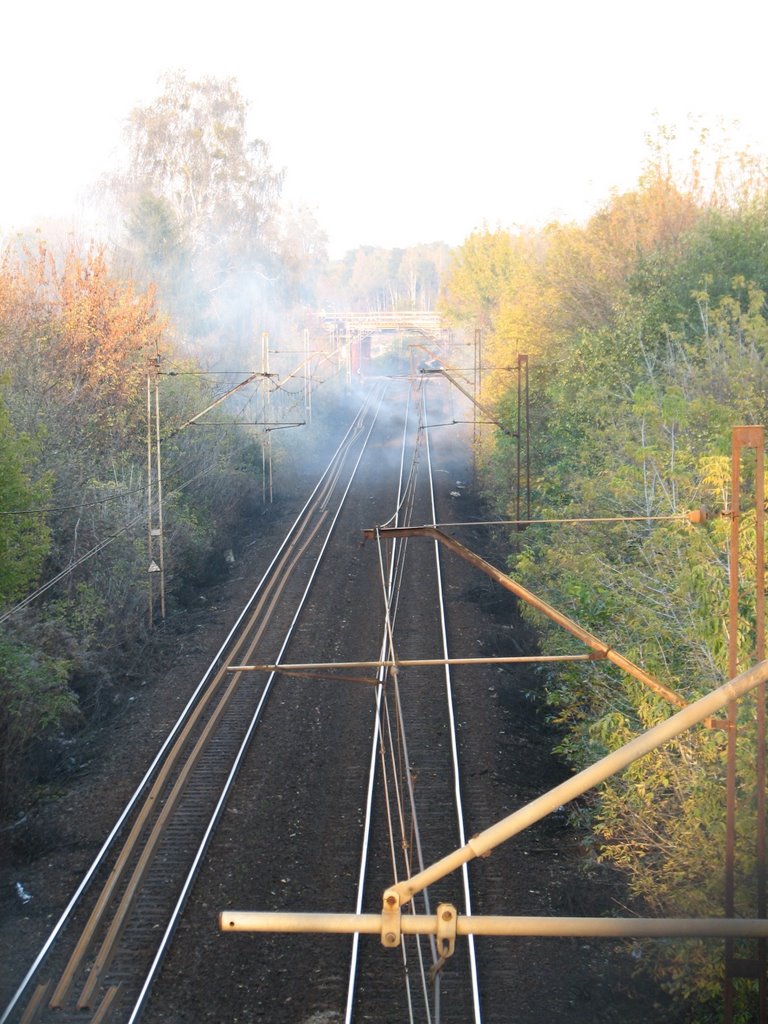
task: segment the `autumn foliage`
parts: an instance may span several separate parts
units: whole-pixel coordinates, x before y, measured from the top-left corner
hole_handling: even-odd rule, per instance
[[[131,282],[116,280],[110,273],[103,248],[90,247],[83,255],[71,247],[59,264],[43,244],[34,253],[6,250],[0,269],[0,317],[5,329],[0,337],[0,358],[7,362],[18,359],[20,346],[25,355],[50,371],[56,367],[58,383],[77,392],[84,390],[92,399],[125,401],[145,375],[147,359],[158,351],[166,325],[155,309],[152,289],[137,295]]]
[[[111,269],[105,249],[92,245],[82,250],[73,245],[58,257],[43,244],[33,249],[8,247],[0,258],[0,479],[3,483],[0,522],[0,613],[12,613],[0,627],[0,806],[18,807],[41,768],[55,763],[57,746],[71,729],[99,718],[116,702],[135,671],[137,654],[147,642],[147,547],[146,384],[148,369],[180,367],[170,342],[167,319],[157,311],[153,288],[139,289]],[[234,545],[230,532],[258,489],[253,456],[227,434],[177,438],[165,445],[168,596],[171,613],[217,562],[216,552]],[[168,430],[208,404],[210,393],[202,377],[163,380],[163,410]],[[13,606],[34,592],[38,583],[61,579],[51,591],[45,590],[26,611]]]
[[[613,197],[585,224],[552,224],[540,232],[478,231],[456,253],[446,285],[445,313],[458,325],[482,328],[483,395],[515,422],[518,390],[510,368],[518,351],[531,354],[531,499],[535,519],[615,517],[626,521],[601,525],[537,527],[509,536],[509,568],[518,579],[690,701],[728,678],[728,522],[719,515],[730,503],[729,456],[731,426],[768,422],[768,193],[762,172],[736,194],[678,182],[661,162],[650,167],[634,191]],[[592,829],[591,849],[622,868],[638,908],[662,916],[719,916],[724,904],[725,743],[723,734],[699,728],[612,779],[576,815]],[[598,662],[588,669],[561,666],[542,674],[545,710],[562,728],[561,753],[576,767],[584,766],[670,714],[670,708],[639,684]],[[699,1020],[715,1020],[722,993],[722,943],[669,941],[637,950]],[[499,519],[514,514],[515,443],[486,428],[477,453],[486,495]],[[755,808],[745,797],[738,808],[737,914],[755,916]],[[745,596],[754,583],[754,561],[745,556],[738,636],[740,669],[754,663],[754,606]],[[745,700],[741,713],[738,784],[743,794],[754,793],[754,706]],[[578,654],[570,637],[537,619],[546,654]],[[737,1020],[750,1020],[755,1005],[749,983],[738,983]],[[693,528],[682,514],[701,505],[715,513],[707,525]],[[754,513],[743,520],[743,549],[754,554]],[[747,464],[743,484],[748,495],[753,485]]]

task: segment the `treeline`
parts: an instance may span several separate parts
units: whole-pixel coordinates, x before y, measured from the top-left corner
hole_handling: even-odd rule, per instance
[[[287,332],[304,318],[315,270],[325,266],[324,237],[310,213],[281,205],[282,174],[271,166],[267,144],[246,133],[246,103],[232,80],[190,80],[178,73],[165,78],[157,100],[130,113],[121,165],[104,176],[98,194],[114,236],[102,245],[23,236],[8,243],[0,256],[0,773],[0,813],[15,813],[34,798],[35,785],[64,769],[78,732],[102,721],[146,675],[144,663],[158,635],[148,630],[148,551],[147,377],[159,370],[168,635],[203,587],[226,572],[224,552],[237,547],[237,535],[262,504],[263,435],[257,427],[179,429],[245,374],[260,369],[262,331]],[[258,397],[251,388],[234,406],[217,406],[216,419],[258,420]],[[240,370],[240,378],[210,372]]]
[[[729,189],[724,166],[707,194],[695,174],[683,186],[660,160],[652,163],[634,191],[614,196],[586,225],[554,224],[540,232],[478,231],[454,253],[444,309],[456,324],[483,328],[484,393],[515,426],[518,383],[509,369],[519,351],[531,354],[532,505],[534,518],[637,517],[637,522],[574,526],[537,526],[509,534],[509,568],[514,576],[690,701],[727,679],[728,545],[730,486],[731,426],[768,421],[768,178],[759,162],[741,158],[739,189]],[[698,728],[623,772],[573,812],[592,827],[594,852],[624,869],[632,891],[650,913],[662,916],[719,916],[724,912],[725,732]],[[602,662],[542,672],[542,698],[563,730],[561,752],[575,768],[583,767],[670,714],[670,707],[638,683]],[[723,972],[723,942],[664,940],[637,950],[699,1021],[719,1019]],[[737,915],[755,916],[755,892],[754,705],[746,701],[740,712]],[[514,518],[516,441],[489,432],[479,453],[487,499],[500,519]],[[754,567],[755,513],[742,519],[743,581],[738,635],[740,669],[754,663]],[[573,639],[533,614],[545,653],[581,653]],[[750,982],[739,980],[737,1019],[750,1020]],[[692,526],[681,514],[704,505],[714,515],[705,526]],[[752,488],[754,471],[746,462],[744,487]]]
[[[104,716],[143,672],[140,659],[148,642],[147,471],[147,373],[161,365],[166,576],[171,620],[200,588],[224,572],[224,550],[235,547],[238,526],[261,505],[261,450],[257,439],[232,430],[174,431],[212,399],[211,378],[199,375],[197,365],[180,360],[168,343],[168,325],[150,293],[112,275],[103,250],[71,251],[58,262],[42,245],[37,252],[6,251],[0,264],[0,623],[0,799],[5,810],[17,809],[29,796],[29,785],[62,765],[69,736]]]
[[[248,105],[234,80],[206,78],[190,82],[181,72],[164,76],[162,94],[148,106],[134,109],[127,120],[123,161],[100,182],[99,195],[113,219],[124,225],[116,245],[117,267],[146,285],[151,284],[187,342],[203,348],[215,344],[217,355],[237,354],[256,317],[261,328],[273,330],[288,326],[303,310],[374,311],[435,308],[451,252],[446,244],[435,243],[390,250],[365,245],[347,253],[343,259],[328,262],[326,235],[311,209],[287,207],[281,200],[283,171],[272,166],[268,143],[247,133]]]
[[[406,310],[431,311],[437,308],[441,285],[450,263],[451,250],[443,243],[433,243],[406,248],[386,249],[368,246],[360,247],[347,253],[343,259],[331,262],[317,280],[317,297],[319,305],[330,311],[383,312]]]

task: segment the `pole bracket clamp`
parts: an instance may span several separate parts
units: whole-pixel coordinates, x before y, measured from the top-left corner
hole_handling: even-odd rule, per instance
[[[381,919],[381,944],[387,948],[395,948],[399,946],[401,941],[401,919],[400,898],[398,892],[394,889],[389,889],[384,892]]]
[[[437,905],[437,950],[438,956],[444,959],[454,955],[458,915],[455,907],[447,902]]]

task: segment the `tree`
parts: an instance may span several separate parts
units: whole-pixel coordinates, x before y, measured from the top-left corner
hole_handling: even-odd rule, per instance
[[[259,246],[265,227],[274,213],[283,177],[270,166],[268,144],[260,139],[249,139],[246,133],[247,105],[233,79],[221,80],[207,77],[191,82],[180,71],[162,78],[163,92],[150,106],[134,109],[129,116],[126,134],[128,161],[125,171],[111,183],[127,210],[134,214],[148,196],[164,202],[186,245],[196,254],[234,242],[247,251]]]
[[[138,293],[132,281],[122,281],[112,274],[103,248],[93,245],[83,253],[72,246],[58,262],[43,244],[35,251],[18,253],[6,249],[0,268],[0,372],[8,372],[14,385],[6,397],[16,425],[30,434],[41,417],[49,429],[49,443],[44,452],[47,462],[65,443],[68,455],[78,448],[92,446],[97,432],[104,450],[107,432],[118,447],[125,447],[127,434],[134,435],[132,408],[141,392],[148,358],[161,350],[166,320],[156,312],[153,289]],[[76,490],[78,480],[69,481]]]
[[[308,306],[315,304],[315,292],[318,279],[327,262],[327,236],[319,224],[313,212],[306,207],[284,209],[272,225],[270,247],[277,256],[276,270],[280,292],[289,305]]]
[[[274,304],[273,281],[277,279],[273,224],[284,176],[271,166],[268,145],[263,140],[249,137],[247,127],[248,106],[233,79],[203,78],[191,81],[181,72],[163,76],[161,94],[155,101],[130,113],[125,134],[126,152],[124,166],[104,180],[104,187],[123,215],[126,231],[121,257],[132,273],[146,283],[156,283],[160,300],[186,334],[199,338],[216,331],[218,340],[224,343],[242,333],[256,308]]]
[[[765,295],[768,243],[768,201],[764,175],[738,194],[739,202],[703,201],[701,191],[679,186],[658,159],[633,191],[613,196],[586,225],[553,224],[521,247],[511,234],[475,233],[458,252],[445,294],[456,322],[483,327],[495,363],[522,337],[537,345],[531,367],[532,499],[534,518],[562,520],[555,528],[541,525],[514,536],[508,561],[516,577],[689,700],[722,682],[728,672],[728,521],[717,515],[695,528],[680,513],[703,506],[715,512],[729,509],[729,440],[732,424],[768,421],[768,308]],[[707,916],[722,913],[725,745],[721,733],[698,730],[654,753],[604,785],[578,813],[593,826],[597,854],[623,867],[631,892],[661,916]],[[546,701],[563,731],[559,750],[581,768],[669,714],[669,709],[638,684],[601,662],[588,668],[558,665],[546,671]],[[696,1019],[710,1019],[702,1005],[719,997],[722,945],[664,942],[644,954],[670,989],[695,1005]],[[484,489],[500,519],[508,516],[516,447],[489,432],[483,438]],[[737,914],[748,915],[755,892],[755,804],[746,796],[738,808]],[[754,709],[746,702],[740,707],[739,776],[755,763]],[[746,667],[754,653],[755,604],[739,604],[739,664]],[[754,594],[755,516],[743,515],[744,579],[745,593]],[[548,654],[573,653],[572,639],[528,611],[543,635]],[[749,983],[739,989],[737,1019],[751,1020]],[[566,525],[570,518],[619,517],[622,523]],[[497,379],[499,404],[515,405],[515,390]]]
[[[441,280],[447,270],[450,260],[450,249],[440,242],[429,245],[420,245],[404,250],[398,270],[398,276],[403,283],[407,304],[406,308],[430,311],[436,307],[440,289]]]
[[[471,234],[453,255],[449,277],[446,283],[443,310],[454,321],[492,333],[495,329],[500,310],[512,286],[514,257],[512,236],[504,230],[493,231],[486,228]]]
[[[33,479],[32,474],[39,451],[40,439],[18,434],[13,427],[4,398],[0,395],[0,606],[6,606],[24,595],[39,575],[42,564],[50,546],[50,535],[44,514],[32,511],[45,506],[50,497],[51,481],[49,475]],[[8,378],[0,381],[2,392],[8,387]]]

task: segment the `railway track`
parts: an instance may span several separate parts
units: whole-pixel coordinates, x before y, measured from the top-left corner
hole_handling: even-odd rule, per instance
[[[510,792],[507,758],[517,754],[505,733],[506,710],[499,702],[505,670],[468,666],[408,666],[393,672],[325,670],[303,674],[233,671],[235,665],[423,660],[517,651],[479,650],[480,637],[454,628],[451,610],[467,591],[467,570],[442,560],[433,542],[406,540],[361,546],[362,531],[376,524],[403,525],[451,521],[457,482],[468,472],[469,447],[455,444],[441,406],[451,401],[446,382],[429,378],[411,389],[405,381],[372,390],[280,549],[1,1022],[96,1021],[178,1024],[256,1022],[295,1024],[412,1021],[507,1024],[510,992],[516,993],[517,1020],[539,1020],[539,1009],[525,995],[536,983],[542,999],[561,955],[589,956],[566,943],[539,943],[536,980],[509,953],[509,942],[487,940],[477,949],[463,940],[449,962],[442,965],[430,940],[411,937],[396,951],[368,937],[217,934],[217,915],[222,908],[378,912],[385,887],[462,844],[465,837],[504,814],[524,793]],[[542,897],[523,878],[528,854],[558,858],[559,822],[531,831],[522,849],[502,852],[441,883],[425,896],[433,912],[439,901],[489,914],[509,909],[538,913],[556,909],[556,883]],[[530,764],[531,794],[546,788],[546,777]],[[579,1020],[604,1020],[590,1008]]]
[[[295,746],[316,754],[293,764],[287,757],[276,774],[294,773],[280,797],[283,819],[301,822],[302,850],[286,845],[286,828],[262,822],[261,835],[251,840],[247,856],[257,863],[269,863],[271,847],[282,844],[286,877],[262,879],[245,875],[243,889],[227,886],[229,905],[326,910],[378,909],[382,890],[416,863],[418,845],[429,859],[458,844],[461,834],[461,808],[449,809],[459,790],[456,768],[457,739],[445,669],[414,669],[372,693],[336,673],[322,682],[322,705],[315,707],[318,684],[295,678],[285,680],[287,715],[273,724],[276,735],[296,734]],[[285,662],[342,662],[350,658],[386,658],[391,646],[399,656],[446,658],[446,629],[436,551],[431,547],[403,543],[386,553],[369,544],[363,557],[356,541],[366,523],[395,515],[398,522],[433,521],[435,514],[434,474],[440,479],[443,504],[456,484],[456,447],[444,444],[442,466],[432,467],[421,389],[399,425],[400,439],[377,443],[375,459],[363,472],[363,483],[375,484],[377,504],[372,508],[366,486],[345,511],[338,546],[328,564],[334,568],[314,592],[308,620],[321,621],[322,607],[335,606],[337,630],[325,639],[298,631],[286,654]],[[321,943],[297,936],[259,937],[260,953],[268,951],[270,964],[253,976],[252,948],[239,936],[232,936],[233,957],[249,965],[248,988],[254,1001],[250,1009],[240,1003],[233,1016],[264,1020],[299,1020],[298,993],[308,998],[304,1012],[338,1014],[329,1020],[479,1020],[477,971],[463,950],[436,986],[429,976],[436,959],[428,942],[388,952],[375,943],[324,938]],[[345,578],[370,606],[370,617],[347,605]],[[259,761],[257,748],[249,785],[260,786],[273,765]],[[392,484],[382,498],[382,443],[389,447]],[[460,881],[458,891],[451,882],[443,895],[467,907]],[[345,816],[345,807],[359,805],[367,792],[366,807]],[[354,579],[359,562],[366,562],[366,580]],[[317,991],[307,984],[307,974],[323,979]],[[312,774],[333,779],[330,791]],[[239,841],[234,833],[221,843],[232,847]],[[332,834],[322,834],[325,821],[331,821]],[[343,747],[334,741],[334,732],[343,737]],[[212,874],[207,885],[217,887]]]
[[[382,688],[377,707],[379,751],[372,756],[370,791],[377,776],[377,806],[370,807],[371,826],[371,851],[366,900],[360,899],[357,910],[379,910],[382,890],[465,840],[456,724],[450,665],[400,668],[396,674],[382,672]],[[368,943],[363,949],[359,973],[354,962],[360,943],[354,942],[345,1020],[391,1019],[480,1022],[482,1018],[474,942],[460,949],[445,976],[433,941],[415,937],[403,942],[399,955],[403,986],[392,991],[393,963],[387,972],[374,964],[391,953]],[[440,557],[436,547],[393,543],[389,551],[378,551],[387,610],[381,654],[383,660],[446,660],[450,657]],[[422,387],[417,394],[415,445],[407,473],[402,470],[399,499],[392,526],[437,521],[435,469],[450,477],[446,469],[433,466],[426,392]],[[432,893],[426,892],[411,908],[414,912],[431,913],[439,901],[452,902],[468,914],[472,905],[467,875]]]
[[[233,801],[202,880],[198,916],[183,923],[185,953],[173,953],[147,1012],[147,1021],[163,1020],[177,987],[172,976],[191,955],[202,971],[211,966],[187,943],[204,923],[212,901],[318,910],[379,906],[382,888],[391,883],[393,859],[399,874],[408,869],[415,810],[406,808],[401,826],[391,833],[384,795],[408,784],[409,773],[380,767],[398,756],[384,719],[397,713],[373,673],[363,686],[359,677],[308,672],[298,677],[279,675],[282,699],[269,705],[262,722],[261,743],[253,745],[238,796]],[[435,550],[404,544],[382,561],[372,545],[360,550],[361,530],[370,522],[396,514],[399,522],[434,520],[434,493],[422,390],[404,414],[391,412],[408,398],[389,394],[387,424],[376,436],[330,544],[327,560],[280,661],[341,663],[351,657],[376,659],[386,652],[391,631],[419,656],[445,657],[445,628]],[[328,1013],[328,1020],[480,1020],[475,967],[458,955],[450,981],[434,984],[428,975],[436,960],[428,945],[393,954],[369,943],[326,937],[320,942],[293,935],[259,938],[258,953],[245,936],[223,937],[227,947],[215,970],[226,973],[227,954],[239,979],[230,1019],[297,1021]],[[446,823],[445,809],[459,789],[454,767],[456,735],[444,682],[434,669],[408,679],[407,713],[394,728],[399,745],[413,734],[413,754],[424,778],[419,793],[430,806],[423,816],[429,856],[455,846],[461,833],[455,810]],[[442,468],[444,496],[454,485],[454,467]],[[333,609],[334,628],[320,633],[315,624],[328,620],[327,608]],[[254,820],[254,832],[246,837],[239,825]],[[279,813],[264,819],[264,806],[279,806]],[[248,871],[247,862],[273,869]],[[282,851],[276,870],[274,849]],[[211,1010],[204,1019],[219,1019]]]

